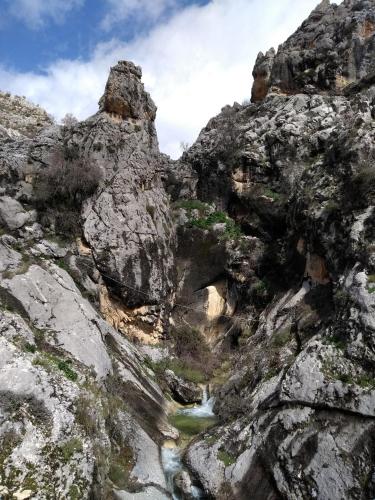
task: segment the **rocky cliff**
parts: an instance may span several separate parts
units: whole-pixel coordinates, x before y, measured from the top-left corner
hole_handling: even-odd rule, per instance
[[[0,158],[0,332],[0,498],[153,498],[170,498],[174,487],[159,454],[165,441],[179,439],[170,416],[179,405],[201,401],[200,385],[209,385],[215,401],[216,424],[207,430],[183,428],[185,471],[175,479],[178,498],[192,498],[200,490],[200,498],[235,499],[372,499],[375,494],[374,468],[375,464],[375,221],[375,85],[374,74],[375,3],[368,0],[346,0],[338,6],[323,0],[297,31],[278,49],[259,54],[254,68],[253,103],[228,106],[203,129],[195,144],[175,163],[159,152],[154,123],[157,109],[141,83],[141,69],[126,61],[112,68],[97,114],[83,122],[55,126],[43,111],[22,100],[2,94]]]

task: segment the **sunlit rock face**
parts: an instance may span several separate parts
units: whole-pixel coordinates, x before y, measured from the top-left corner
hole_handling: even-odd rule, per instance
[[[323,0],[296,32],[283,44],[279,48],[276,55],[269,51],[264,57],[262,53],[258,56],[254,71],[253,102],[257,102],[265,97],[269,91],[287,94],[302,93],[328,93],[339,94],[349,89],[351,84],[362,82],[375,78],[375,69],[373,55],[375,47],[375,7],[372,1],[352,0],[346,0],[339,5],[330,4],[329,0]]]

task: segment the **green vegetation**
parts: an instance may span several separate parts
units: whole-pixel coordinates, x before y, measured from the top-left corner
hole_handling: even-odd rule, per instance
[[[191,227],[195,227],[204,230],[209,230],[216,224],[221,223],[226,225],[225,230],[221,238],[223,240],[238,240],[242,235],[241,228],[225,213],[221,211],[209,212],[213,209],[209,205],[198,200],[180,200],[174,204],[174,208],[183,208],[188,212],[189,224]],[[193,211],[198,211],[198,217]]]
[[[69,491],[69,499],[72,500],[79,500],[82,498],[82,494],[78,486],[74,484],[70,486]]]
[[[62,258],[59,259],[54,262],[62,269],[69,273],[70,273],[70,268],[66,261]]]
[[[335,304],[338,308],[348,308],[349,305],[352,301],[351,294],[350,296],[349,292],[344,289],[338,289],[335,294],[334,296],[334,300]]]
[[[167,369],[171,370],[178,376],[184,379],[184,380],[198,384],[203,383],[208,381],[207,377],[204,372],[196,368],[189,366],[188,362],[183,362],[185,361],[175,359],[165,360],[155,363],[148,359],[146,362],[147,367],[151,369],[159,380]]]
[[[375,293],[375,274],[372,274],[368,276],[368,280],[367,289],[368,290],[370,294]]]
[[[96,437],[97,428],[97,424],[96,417],[94,411],[91,407],[94,407],[93,401],[86,396],[80,395],[77,401],[75,414],[77,423],[82,426],[87,436],[92,437]]]
[[[215,224],[222,223],[226,225],[225,230],[221,238],[223,240],[235,240],[239,239],[242,235],[241,228],[237,225],[233,219],[229,218],[229,216],[223,212],[214,212],[206,217],[201,218],[197,219],[191,219],[190,222],[191,226],[206,230],[211,229]]]
[[[111,481],[115,485],[119,488],[128,490],[132,488],[132,481],[130,477],[130,474],[135,464],[134,456],[133,455],[133,451],[130,446],[122,446],[115,455],[111,456],[111,462],[109,471],[108,476]]]
[[[324,206],[324,209],[325,213],[329,214],[333,214],[340,211],[340,206],[338,202],[334,200],[328,200]]]
[[[276,202],[281,200],[282,199],[282,195],[274,191],[269,188],[264,188],[263,191],[263,195],[271,199]]]
[[[82,160],[82,156],[78,146],[70,146],[66,145],[55,147],[52,151],[46,167],[38,172],[33,181],[34,193],[41,223],[45,227],[51,227],[60,235],[72,237],[80,234],[81,230],[79,220],[82,202],[88,197],[95,192],[102,178],[102,172],[95,159]]]
[[[236,462],[236,458],[225,450],[219,450],[217,455],[218,459],[222,461],[226,467],[227,467],[234,464]]]
[[[281,331],[276,333],[276,334],[272,339],[272,345],[277,348],[281,348],[285,346],[289,341],[291,339],[291,335],[290,328],[286,328]]]
[[[355,206],[368,206],[367,204],[371,203],[375,196],[375,170],[372,165],[364,168],[353,176],[350,183],[348,185],[348,194],[351,200]]]
[[[177,209],[184,209],[188,211],[197,210],[203,214],[205,214],[210,206],[205,203],[204,203],[199,200],[180,200],[173,205]]]
[[[170,416],[169,420],[171,424],[184,434],[191,437],[196,435],[202,432],[215,425],[216,421],[216,417],[199,417],[178,413],[177,414]]]
[[[206,443],[210,446],[214,445],[218,440],[218,437],[216,435],[212,435],[204,438],[205,443]]]
[[[59,370],[63,372],[67,379],[74,381],[78,380],[78,375],[71,367],[72,362],[69,360],[62,360],[51,354],[44,353],[39,356],[33,360],[33,364],[41,366],[48,370],[56,366]]]
[[[343,350],[345,349],[346,345],[346,344],[345,340],[337,336],[338,335],[334,335],[332,336],[326,337],[325,342],[326,343],[330,344],[338,349]]]
[[[214,224],[221,223],[226,223],[228,219],[227,215],[223,212],[212,212],[214,213],[210,214],[206,217],[198,219],[192,219],[190,222],[192,226],[197,227],[201,229],[210,229]]]
[[[357,385],[364,389],[375,389],[375,380],[372,376],[366,375],[353,376],[353,375],[345,373],[341,374],[336,374],[336,378],[342,382],[349,385]]]
[[[83,448],[82,443],[79,439],[75,438],[74,438],[61,445],[60,444],[59,450],[61,454],[63,459],[65,462],[69,462],[74,455],[74,454],[82,452]]]
[[[267,381],[273,378],[279,374],[281,370],[281,368],[275,367],[271,367],[267,372],[264,377],[264,380]]]
[[[36,351],[36,346],[33,344],[28,343],[30,342],[26,342],[24,345],[24,347],[25,351],[31,353],[35,353]]]
[[[12,279],[14,276],[24,274],[27,272],[32,263],[29,255],[25,254],[24,254],[22,258],[22,262],[20,264],[18,268],[12,271],[8,270],[3,272],[2,275],[3,279]]]
[[[75,371],[71,369],[70,364],[71,366],[71,362],[70,360],[66,361],[57,361],[57,366],[65,375],[69,380],[76,381],[78,377],[78,375]]]

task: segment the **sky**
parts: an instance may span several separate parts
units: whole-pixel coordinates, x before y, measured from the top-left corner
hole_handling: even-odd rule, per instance
[[[158,107],[156,123],[161,151],[177,158],[181,153],[181,142],[192,144],[209,119],[219,113],[223,106],[250,99],[253,67],[258,52],[277,46],[292,34],[317,4],[319,0],[0,0],[0,90],[24,96],[45,109],[59,121],[69,112],[81,119],[85,119],[96,112],[110,68],[120,60],[130,60],[143,67],[143,82]]]

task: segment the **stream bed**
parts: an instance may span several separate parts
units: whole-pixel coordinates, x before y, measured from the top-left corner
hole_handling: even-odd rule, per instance
[[[203,389],[203,397],[201,405],[197,405],[190,407],[177,409],[175,413],[170,416],[170,422],[180,431],[180,438],[178,443],[171,441],[166,442],[162,448],[161,452],[163,469],[165,474],[168,488],[174,500],[181,500],[181,496],[176,489],[174,479],[177,474],[185,470],[182,460],[182,456],[183,452],[193,437],[211,427],[216,423],[216,418],[213,412],[214,398],[209,398],[207,388]],[[198,499],[204,499],[204,494],[198,487],[193,485],[190,492],[192,497]]]

